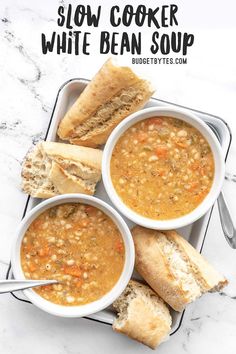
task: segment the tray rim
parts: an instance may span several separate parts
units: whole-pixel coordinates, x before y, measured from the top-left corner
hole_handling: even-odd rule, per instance
[[[226,121],[222,118],[218,116],[202,111],[185,106],[161,99],[155,97],[151,97],[151,99],[165,103],[163,104],[173,105],[177,107],[185,109],[217,119],[221,121],[225,126],[228,131],[229,135],[229,141],[226,152],[225,157],[225,162],[227,161],[228,155],[230,148],[232,140],[232,132],[230,127]],[[48,124],[46,132],[43,140],[46,141],[51,125],[58,100],[60,94],[66,85],[74,81],[78,81],[87,83],[91,80],[80,77],[78,78],[72,78],[64,82],[59,88],[57,92],[56,97],[51,114]],[[202,253],[210,221],[211,221],[212,213],[214,206],[214,204],[209,212],[209,216],[207,222],[200,250],[199,252]],[[111,324],[102,320],[85,316],[81,318],[111,326]],[[186,310],[183,310],[179,323],[177,327],[170,335],[171,336],[175,334],[178,331],[182,324],[184,315]],[[21,219],[23,219],[27,211],[28,205],[31,197],[28,195],[22,215]],[[27,303],[32,304],[29,300],[20,298],[13,292],[10,292],[12,296],[19,301]],[[10,261],[6,274],[6,279],[9,279],[10,274],[11,270],[11,263]]]

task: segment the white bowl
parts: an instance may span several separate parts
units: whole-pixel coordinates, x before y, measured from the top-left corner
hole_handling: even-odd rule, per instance
[[[119,279],[113,288],[99,300],[80,306],[66,306],[55,304],[43,298],[31,289],[24,290],[25,296],[34,304],[43,310],[54,315],[65,317],[79,317],[86,316],[99,311],[111,305],[118,296],[122,293],[131,277],[134,265],[134,247],[132,237],[128,227],[120,215],[110,206],[104,202],[94,197],[80,194],[67,194],[54,197],[44,201],[30,211],[22,221],[19,226],[13,246],[11,259],[14,277],[17,279],[25,279],[20,260],[20,251],[22,240],[27,229],[34,219],[40,214],[51,207],[61,204],[73,202],[74,203],[84,203],[98,208],[111,218],[118,228],[122,236],[125,247],[125,262],[123,270]]]
[[[183,109],[159,108],[153,107],[142,110],[131,115],[121,122],[112,132],[105,146],[102,163],[102,176],[105,188],[111,200],[117,209],[124,215],[135,223],[148,228],[164,230],[179,228],[192,223],[202,216],[211,208],[218,196],[222,187],[225,173],[225,168],[224,159],[221,147],[215,135],[209,127],[201,120],[193,114],[189,113]],[[215,166],[215,173],[213,183],[211,189],[208,194],[198,207],[191,212],[181,217],[165,220],[154,220],[143,216],[130,209],[122,200],[117,193],[112,182],[110,172],[110,161],[114,147],[122,134],[130,127],[140,121],[154,116],[174,117],[182,120],[188,123],[197,129],[205,138],[208,142],[211,148],[213,154]]]

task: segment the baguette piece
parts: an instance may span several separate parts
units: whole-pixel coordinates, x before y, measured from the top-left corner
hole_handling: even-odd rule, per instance
[[[60,124],[57,133],[62,140],[68,140],[73,144],[94,147],[104,144],[111,132],[119,122],[132,113],[142,108],[152,95],[154,91],[149,82],[140,78],[128,67],[117,66],[110,58],[104,64],[66,114]]]
[[[96,183],[101,179],[101,167],[102,151],[97,149],[88,148],[53,142],[40,142],[33,150],[28,153],[23,163],[22,170],[22,190],[33,197],[44,198],[48,198],[59,194],[72,193],[94,194]]]
[[[213,268],[189,243],[175,231],[157,231],[137,226],[133,228],[132,233],[135,246],[136,260],[135,267],[140,274],[158,295],[176,311],[181,311],[190,303],[205,293],[211,291],[218,291],[224,287],[228,283],[226,279]]]
[[[167,339],[170,332],[172,320],[168,308],[163,301],[150,287],[139,282],[131,280],[124,291],[117,300],[113,303],[113,307],[118,311],[118,317],[114,320],[113,329],[118,332],[122,333],[148,346],[154,350],[159,344]]]

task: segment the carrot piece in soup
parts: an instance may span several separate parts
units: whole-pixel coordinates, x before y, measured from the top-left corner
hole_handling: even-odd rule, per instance
[[[116,251],[120,253],[124,252],[123,251],[123,245],[121,241],[117,241],[116,245],[115,246]]]
[[[52,285],[48,284],[50,285],[46,285],[39,287],[44,289],[42,290],[46,292],[47,292],[51,290],[52,290]]]
[[[155,118],[150,118],[146,120],[146,123],[149,125],[153,125],[151,124],[158,125],[162,125],[163,122],[161,118],[157,117],[153,117]]]
[[[167,157],[168,149],[167,147],[163,145],[159,145],[156,149],[155,151],[156,155],[160,158],[163,158]]]
[[[73,266],[64,266],[63,269],[64,273],[70,275],[77,277],[80,277],[82,274],[82,272],[79,266],[75,265],[71,265]]]
[[[166,172],[164,169],[160,169],[157,171],[159,176],[164,176]]]
[[[29,271],[31,272],[34,272],[37,268],[35,264],[34,263],[30,263],[28,267],[29,267]]]
[[[31,225],[31,228],[35,231],[41,228],[41,227],[43,223],[43,221],[39,218],[40,219],[36,219]]]
[[[189,191],[191,192],[195,190],[199,185],[199,183],[197,182],[193,182],[189,184],[191,185],[190,186]]]
[[[83,283],[82,279],[77,279],[75,285],[78,289],[79,288],[81,287]]]
[[[47,245],[43,247],[38,251],[38,255],[41,257],[48,256],[50,253],[50,249],[48,245]]]
[[[86,205],[85,208],[85,212],[89,213],[97,210],[92,206],[90,205]]]
[[[194,198],[196,202],[201,202],[205,197],[207,193],[206,191],[203,191],[194,196]]]
[[[140,142],[145,142],[146,141],[148,136],[147,133],[143,132],[139,132],[137,136],[137,140]]]

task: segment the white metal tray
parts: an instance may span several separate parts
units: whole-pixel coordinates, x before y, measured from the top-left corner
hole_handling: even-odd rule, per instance
[[[48,141],[59,141],[56,133],[58,125],[66,112],[87,85],[88,80],[82,79],[72,79],[62,85],[58,92],[53,110],[45,138]],[[165,106],[180,107],[193,112],[208,124],[215,133],[221,144],[226,160],[231,140],[231,133],[229,128],[225,122],[220,118],[203,112],[180,106],[164,101],[152,98],[146,106],[145,108],[157,106],[158,107]],[[203,245],[211,215],[211,209],[206,215],[191,225],[179,229],[180,233],[200,252],[202,251]],[[110,307],[107,309],[87,317],[86,318],[107,324],[112,324],[115,314]],[[172,329],[171,334],[174,334],[180,326],[185,312],[179,313],[172,311]],[[96,196],[102,199],[112,205],[104,189],[102,182],[100,182],[97,187]],[[23,217],[28,211],[42,201],[36,198],[28,197],[28,199],[23,213]],[[13,294],[13,296],[20,300],[30,302],[25,299],[23,293],[20,297]],[[124,218],[129,226],[131,227],[135,224]],[[11,269],[9,268],[7,275],[7,277],[11,277]],[[136,278],[140,276],[134,273],[132,277]]]

